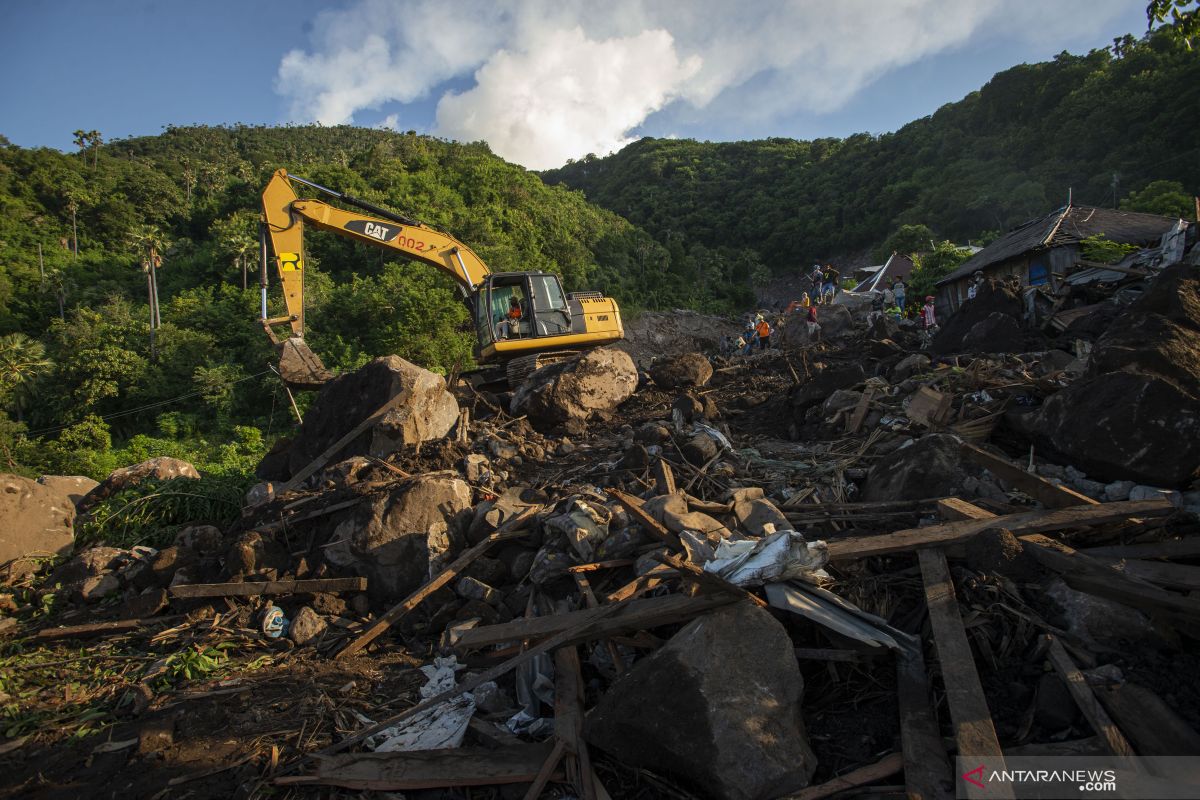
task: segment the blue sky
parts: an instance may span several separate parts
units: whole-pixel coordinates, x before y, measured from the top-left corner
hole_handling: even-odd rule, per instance
[[[539,170],[591,152],[604,154],[643,134],[721,140],[778,136],[808,138],[894,130],[981,86],[992,74],[1015,64],[1105,46],[1117,35],[1145,31],[1144,0],[843,0],[837,4],[804,0],[614,0],[600,5],[579,0],[306,0],[190,3],[131,0],[7,4],[0,33],[0,132],[18,145],[69,148],[75,128],[98,129],[108,138],[156,134],[166,125],[323,121],[416,130],[456,139],[485,139],[505,158]]]

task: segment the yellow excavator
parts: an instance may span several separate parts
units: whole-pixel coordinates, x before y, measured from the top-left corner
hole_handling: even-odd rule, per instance
[[[531,371],[548,363],[573,356],[580,350],[622,340],[623,328],[617,303],[598,292],[565,293],[557,275],[545,272],[492,272],[470,248],[453,237],[410,218],[280,170],[276,171],[262,194],[261,259],[261,323],[273,342],[281,348],[280,375],[293,388],[315,388],[333,376],[304,342],[304,230],[307,225],[380,247],[445,271],[455,280],[472,314],[477,335],[475,358],[481,368],[464,375],[477,385],[518,384]],[[267,310],[269,248],[282,285],[288,315],[271,318]],[[344,210],[321,200],[299,198],[293,185],[300,184],[365,213]],[[280,339],[274,328],[287,324],[291,334]]]

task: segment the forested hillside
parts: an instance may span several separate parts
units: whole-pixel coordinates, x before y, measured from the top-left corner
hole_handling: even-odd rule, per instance
[[[1065,204],[1072,190],[1075,202],[1107,206],[1159,179],[1183,183],[1182,210],[1187,209],[1187,193],[1200,193],[1200,145],[1193,112],[1200,107],[1200,54],[1167,31],[1138,40],[1126,36],[1111,47],[1079,56],[1063,53],[1050,62],[1018,66],[997,74],[984,88],[888,135],[805,141],[786,139],[723,143],[646,138],[607,158],[588,157],[543,175],[545,180],[583,190],[589,199],[615,211],[659,238],[754,251],[774,274],[857,250],[877,247],[902,225],[927,225],[940,237],[963,241],[1006,229]]]
[[[0,409],[0,469],[103,475],[116,464],[168,453],[241,471],[258,456],[264,441],[290,428],[291,410],[277,377],[266,369],[274,354],[258,322],[257,229],[259,195],[270,173],[279,167],[417,217],[470,243],[494,270],[545,269],[562,273],[569,289],[603,289],[626,305],[702,302],[688,275],[664,273],[665,250],[621,218],[586,203],[580,193],[544,185],[536,175],[493,156],[483,144],[460,145],[427,137],[345,127],[246,128],[170,128],[161,135],[104,144],[97,133],[79,131],[79,153],[15,147],[0,139]],[[308,340],[332,369],[352,368],[379,354],[396,353],[435,370],[470,364],[471,325],[453,284],[436,271],[327,234],[308,235]],[[161,324],[151,351],[146,261],[150,246],[163,258],[158,275]],[[277,286],[272,293],[272,315],[283,312]]]

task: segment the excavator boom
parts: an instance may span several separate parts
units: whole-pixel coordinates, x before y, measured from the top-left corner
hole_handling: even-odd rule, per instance
[[[564,349],[597,346],[623,339],[623,328],[615,301],[590,291],[565,296],[556,275],[538,272],[492,273],[469,246],[449,235],[407,217],[278,169],[262,194],[263,231],[262,304],[261,323],[273,342],[281,347],[280,375],[288,384],[309,389],[326,382],[331,375],[303,340],[305,325],[304,313],[305,227],[310,226],[388,250],[444,271],[454,280],[474,313],[479,340],[476,354],[481,363],[504,363],[514,360],[536,364],[538,355],[549,356]],[[288,315],[272,318],[267,314],[267,239],[281,283]],[[300,183],[365,213],[345,210],[321,200],[300,198],[292,183]],[[291,336],[282,339],[275,334],[274,326],[288,324]]]

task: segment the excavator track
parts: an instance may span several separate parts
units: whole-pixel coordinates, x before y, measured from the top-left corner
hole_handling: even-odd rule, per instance
[[[521,385],[530,374],[536,370],[547,365],[571,359],[580,355],[580,351],[567,350],[538,353],[514,358],[506,363],[506,374],[509,386],[514,389]]]

